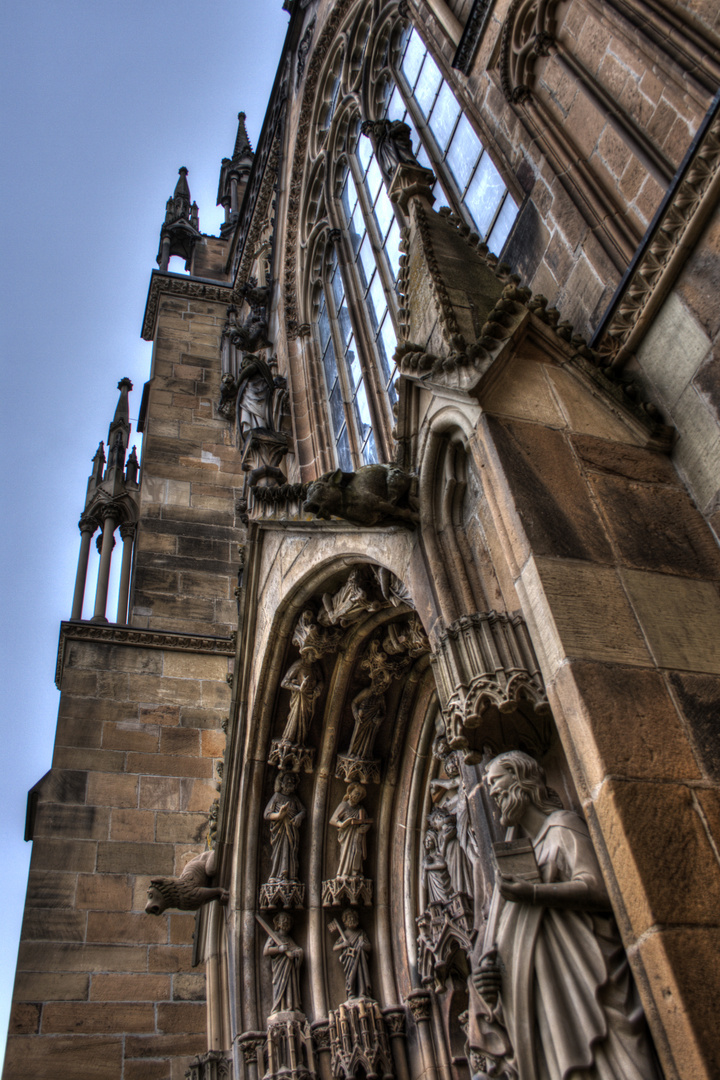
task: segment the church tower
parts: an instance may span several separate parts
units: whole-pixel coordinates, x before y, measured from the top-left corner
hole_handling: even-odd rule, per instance
[[[720,446],[716,298],[720,179],[720,25],[712,2],[412,0],[289,2],[289,29],[260,137],[253,151],[241,111],[233,155],[222,160],[217,198],[226,215],[218,237],[202,235],[184,167],[167,205],[141,329],[154,350],[140,408],[141,464],[131,449],[127,378],[104,446],[96,452],[80,522],[80,556],[70,618],[61,624],[57,671],[61,697],[53,766],[30,792],[27,827],[33,850],[4,1079],[107,1080],[561,1080],[712,1080],[720,1074],[716,1016],[720,995],[720,746],[716,717],[720,691]],[[108,622],[110,569],[118,531],[122,542],[117,618]],[[94,600],[85,601],[90,541],[98,534],[100,561]]]

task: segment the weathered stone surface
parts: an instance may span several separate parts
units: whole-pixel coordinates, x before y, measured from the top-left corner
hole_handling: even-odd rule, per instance
[[[81,1035],[60,1037],[34,1037],[14,1038],[9,1040],[4,1071],[8,1077],[32,1076],[34,1080],[56,1080],[60,1077],[83,1077],[83,1080],[116,1080],[122,1067],[122,1039]]]
[[[708,775],[716,782],[720,782],[720,724],[717,719],[720,715],[720,678],[709,675],[695,675],[672,672],[668,677],[679,705],[686,719],[697,752]]]
[[[626,912],[636,939],[655,925],[688,923],[713,927],[717,921],[717,910],[720,899],[720,867],[694,802],[691,789],[677,784],[612,781],[604,784],[595,802],[595,807]]]
[[[665,454],[634,446],[628,443],[620,443],[587,435],[571,434],[570,441],[586,469],[608,474],[625,477],[630,480],[679,486],[679,479],[670,460]]]
[[[720,1074],[720,1045],[717,1038],[717,1004],[720,994],[720,930],[716,927],[667,927],[646,937],[637,947],[655,999],[665,1002],[663,1017],[664,1033],[669,1042],[674,1064],[680,1063],[685,1075],[702,1080],[711,1080]],[[702,976],[698,975],[698,959],[702,957]]]
[[[559,670],[551,691],[558,696],[578,757],[582,762],[590,788],[607,776],[665,780],[699,780],[701,775],[686,732],[660,675],[654,671],[608,664],[575,661]]]
[[[611,476],[593,476],[590,482],[602,509],[607,529],[622,564],[636,568],[717,580],[720,576],[720,550],[708,530],[705,522],[684,492],[663,490],[659,492],[655,485],[642,484]]]
[[[526,533],[531,550],[538,556],[579,559],[608,563],[612,556],[600,522],[568,446],[561,433],[541,426],[513,421],[500,422],[488,417],[488,428],[505,473],[509,490]]]
[[[641,627],[657,664],[665,668],[720,674],[720,597],[714,584],[662,574],[649,573],[633,570],[622,570],[621,575]]]
[[[537,614],[535,646],[544,652],[548,678],[566,658],[649,666],[650,658],[639,628],[617,573],[611,569],[577,561],[542,559],[527,564],[523,571],[522,582],[527,593],[529,608]]]

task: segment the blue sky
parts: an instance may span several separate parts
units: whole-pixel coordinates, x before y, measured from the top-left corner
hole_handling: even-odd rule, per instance
[[[50,768],[58,700],[54,679],[59,622],[69,616],[79,542],[77,526],[93,455],[113,416],[119,378],[129,376],[134,384],[130,413],[134,428],[152,347],[139,338],[147,288],[157,253],[160,226],[181,165],[188,166],[191,195],[199,203],[201,231],[216,234],[223,214],[215,205],[220,159],[232,153],[240,108],[247,113],[247,129],[254,146],[259,134],[288,22],[279,0],[76,0],[27,0],[5,6],[0,60],[3,130],[1,155],[3,248],[0,294],[1,423],[6,448],[1,473],[0,565],[3,617],[0,802],[5,930],[0,941],[0,1051],[3,1055],[30,853],[23,835],[27,790]]]

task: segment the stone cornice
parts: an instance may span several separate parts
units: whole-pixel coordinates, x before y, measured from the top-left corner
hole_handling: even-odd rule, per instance
[[[66,642],[76,640],[108,645],[121,645],[193,653],[235,656],[235,634],[228,637],[218,637],[161,631],[110,624],[101,624],[79,621],[62,621],[60,630],[55,681],[60,689],[64,664]]]
[[[153,340],[160,299],[162,295],[180,296],[195,299],[200,299],[227,304],[231,302],[232,289],[230,285],[199,278],[189,277],[156,270],[152,271],[142,328],[142,338],[149,341]]]
[[[632,356],[650,327],[652,320],[674,284],[720,199],[720,92],[716,97],[696,138],[655,217],[637,254],[627,271],[591,344],[611,367],[619,368]]]

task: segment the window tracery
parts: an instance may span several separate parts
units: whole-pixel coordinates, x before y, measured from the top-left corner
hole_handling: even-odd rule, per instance
[[[391,410],[398,396],[395,389],[398,304],[396,286],[400,265],[400,239],[404,218],[388,197],[387,177],[383,175],[369,128],[387,119],[410,125],[413,151],[421,165],[434,171],[445,201],[462,211],[495,254],[504,246],[518,209],[491,158],[419,36],[396,12],[384,16],[371,34],[367,13],[341,29],[320,80],[320,91],[314,113],[301,226],[301,260],[311,277],[305,284],[307,311],[304,321],[314,326],[308,359],[322,369],[334,460],[327,460],[347,471],[364,464],[387,459],[390,447]],[[314,237],[334,237],[331,245],[309,260]]]

